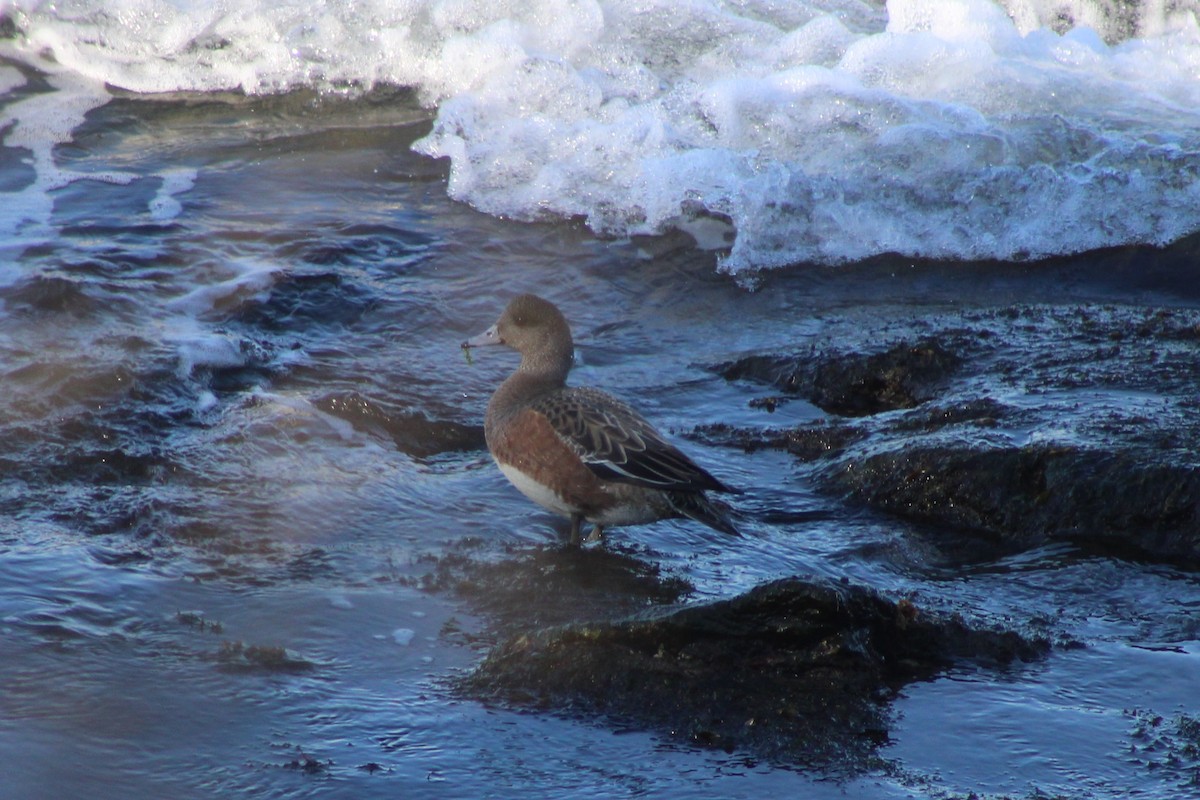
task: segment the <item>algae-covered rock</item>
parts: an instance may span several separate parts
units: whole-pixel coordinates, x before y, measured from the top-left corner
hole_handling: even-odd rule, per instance
[[[701,745],[741,750],[760,756],[850,770],[868,765],[877,745],[888,738],[887,698],[904,682],[926,677],[963,660],[996,666],[1040,657],[1049,646],[1013,632],[971,629],[958,618],[920,612],[910,601],[894,602],[865,587],[808,582],[792,578],[759,586],[739,597],[615,621],[586,622],[516,635],[492,651],[478,669],[463,681],[463,688],[473,696],[525,707],[600,716]]]
[[[751,430],[722,423],[715,423],[697,428],[693,435],[711,443],[739,447],[748,453],[761,449],[774,449],[785,450],[802,461],[815,461],[840,455],[847,447],[865,438],[868,432],[856,426],[841,424],[821,424],[779,429]]]
[[[883,352],[866,354],[829,352],[814,356],[748,356],[715,369],[728,380],[747,379],[772,385],[786,392],[800,395],[824,411],[844,416],[860,417],[891,410],[912,408],[934,398],[945,381],[958,367],[963,359],[942,341],[930,338],[910,343],[897,344]]]
[[[928,446],[881,452],[843,462],[830,473],[830,482],[871,507],[909,519],[986,532],[1030,546],[1059,538],[1119,552],[1126,551],[1200,564],[1200,469],[1167,463],[1149,463],[1132,452],[1116,453],[1061,446],[982,448]]]
[[[964,311],[938,310],[907,321],[840,327],[823,350],[810,345],[805,354],[755,354],[712,368],[727,378],[757,380],[808,399],[827,412],[857,419],[816,419],[783,429],[746,426],[699,432],[711,441],[751,451],[762,448],[782,449],[797,457],[797,477],[846,500],[847,514],[863,506],[947,533],[980,534],[1010,550],[1066,540],[1104,554],[1163,560],[1189,568],[1200,566],[1200,404],[1195,397],[1200,381],[1199,313],[1192,310],[1087,303],[1071,305],[1014,305]],[[874,341],[897,338],[904,343],[878,353]]]

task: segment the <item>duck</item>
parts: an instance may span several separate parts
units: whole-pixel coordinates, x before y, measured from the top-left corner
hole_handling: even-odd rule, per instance
[[[460,344],[463,350],[503,345],[518,352],[521,363],[499,386],[486,407],[484,430],[489,453],[509,482],[534,503],[570,521],[570,545],[581,545],[583,523],[593,525],[587,542],[601,541],[605,528],[645,524],[665,519],[688,518],[728,535],[741,535],[728,515],[728,506],[709,497],[708,492],[735,493],[739,492],[706,471],[658,432],[650,422],[622,400],[597,388],[567,386],[567,377],[574,363],[574,343],[568,322],[555,304],[534,294],[521,294],[510,301],[494,326]]]

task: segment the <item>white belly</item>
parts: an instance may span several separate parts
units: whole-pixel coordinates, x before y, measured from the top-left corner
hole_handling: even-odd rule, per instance
[[[651,499],[657,492],[626,485],[615,485],[604,490],[613,495],[613,503],[598,513],[593,512],[585,517],[587,521],[607,527],[641,524],[672,516],[662,502],[655,504]],[[571,504],[547,486],[534,480],[511,466],[497,462],[497,466],[513,485],[529,499],[551,512],[570,518],[582,511],[580,507]]]
[[[534,502],[550,511],[569,518],[581,510],[566,503],[563,498],[546,486],[534,480],[520,471],[510,466],[497,462],[497,466],[513,485],[527,497]]]

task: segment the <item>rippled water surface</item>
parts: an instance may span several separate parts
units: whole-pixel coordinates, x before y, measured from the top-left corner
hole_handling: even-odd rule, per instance
[[[1200,712],[1196,625],[1200,586],[1192,573],[1056,547],[998,556],[966,555],[903,523],[851,511],[798,478],[790,455],[685,444],[712,472],[741,487],[746,536],[737,541],[679,522],[613,531],[610,543],[693,584],[692,600],[729,596],[781,575],[846,577],[984,621],[1038,622],[1061,646],[1046,661],[997,673],[962,670],[903,690],[880,770],[842,781],[585,720],[486,707],[453,694],[450,681],[481,659],[483,622],[453,593],[423,589],[437,557],[466,550],[484,561],[558,542],[564,528],[509,488],[482,448],[481,416],[490,391],[515,362],[510,353],[483,353],[467,364],[457,343],[491,324],[510,295],[532,289],[558,302],[574,326],[580,356],[574,382],[598,384],[636,401],[663,428],[683,435],[705,422],[782,426],[824,417],[801,400],[768,414],[749,405],[759,389],[725,381],[704,367],[739,355],[821,342],[847,328],[907,320],[925,311],[1055,300],[1190,303],[1186,275],[1149,283],[1053,267],[941,267],[892,262],[774,274],[752,292],[714,270],[714,258],[669,238],[598,242],[581,224],[516,224],[447,200],[445,165],[409,151],[431,119],[406,93],[378,92],[349,101],[295,93],[272,99],[202,96],[116,100],[94,111],[54,157],[63,168],[104,178],[69,182],[56,192],[43,240],[7,250],[0,272],[0,361],[6,398],[0,411],[0,738],[6,797],[381,797],[416,796],[886,797],[1044,794],[1095,798],[1186,796],[1196,783],[1147,743],[1180,715]],[[0,177],[8,187],[31,179],[19,156],[8,153]]]

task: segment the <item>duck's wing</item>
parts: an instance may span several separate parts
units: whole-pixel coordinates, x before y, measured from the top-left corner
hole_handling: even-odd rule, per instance
[[[604,479],[671,491],[734,491],[695,463],[654,429],[650,423],[622,401],[598,390],[583,388],[565,388],[548,394],[530,406],[546,418],[554,430],[571,449],[575,451],[594,473]]]

